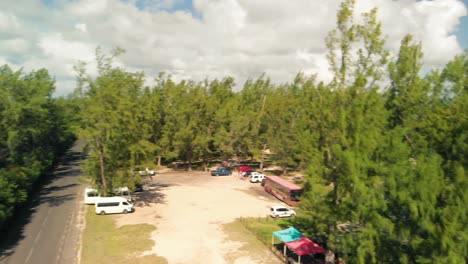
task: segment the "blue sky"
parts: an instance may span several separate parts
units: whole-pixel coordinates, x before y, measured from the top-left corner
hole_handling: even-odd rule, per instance
[[[457,34],[458,39],[459,37],[459,42],[464,48],[468,50],[468,16],[465,16],[461,18],[461,23],[458,29]],[[467,8],[468,6],[468,0],[464,0],[464,3]]]
[[[248,79],[265,74],[275,83],[291,82],[298,72],[317,75],[320,80],[330,80],[329,64],[326,59],[327,50],[324,41],[329,31],[335,27],[336,12],[341,0],[316,1],[309,0],[140,0],[0,0],[0,65],[6,64],[18,69],[22,68],[27,71],[46,67],[57,80],[57,94],[62,95],[71,92],[76,85],[73,67],[80,60],[89,62],[91,75],[95,49],[99,46],[108,51],[117,46],[127,50],[117,63],[133,71],[144,71],[149,82],[162,71],[172,75],[175,80],[188,79],[196,81],[230,76],[235,78],[237,84],[241,85]],[[409,0],[357,0],[356,15],[378,6],[378,18],[381,22],[387,49],[396,55],[402,38],[407,34],[412,34],[415,40],[422,42],[425,68],[442,68],[448,61],[468,47],[468,0],[435,0],[431,1]]]

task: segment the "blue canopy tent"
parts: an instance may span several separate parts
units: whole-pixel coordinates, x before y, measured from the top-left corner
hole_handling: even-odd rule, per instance
[[[283,230],[273,232],[272,239],[272,246],[274,246],[274,238],[275,236],[280,239],[283,243],[294,241],[298,239],[303,237],[302,233],[301,233],[296,229],[293,227],[288,228]],[[286,255],[286,244],[284,244],[283,249],[283,255]]]
[[[281,240],[283,242],[290,242],[298,239],[303,237],[302,233],[301,233],[296,229],[293,227],[288,228],[283,230],[273,232],[272,241],[273,243],[274,241],[274,236],[275,236]]]

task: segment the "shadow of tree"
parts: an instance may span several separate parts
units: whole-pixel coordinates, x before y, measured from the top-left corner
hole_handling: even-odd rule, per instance
[[[72,194],[68,194],[64,195],[56,195],[44,197],[41,197],[41,202],[39,203],[45,203],[50,207],[56,207],[61,205],[67,201],[68,201],[72,200],[76,198],[76,195]]]
[[[55,192],[61,191],[66,189],[74,187],[80,185],[76,183],[72,183],[74,184],[70,184],[59,186],[52,186],[43,188],[40,192],[41,197],[43,195],[53,194]]]
[[[138,192],[133,194],[134,202],[135,200],[134,205],[137,207],[151,206],[149,205],[153,204],[166,204],[165,199],[166,195],[161,192],[166,188],[175,185],[169,184],[154,183],[150,183],[145,186],[146,187],[144,191],[142,192]]]

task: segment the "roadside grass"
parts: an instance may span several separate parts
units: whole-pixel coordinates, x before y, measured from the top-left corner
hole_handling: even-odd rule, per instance
[[[113,220],[115,216],[107,215],[103,216],[94,214],[94,211],[88,208],[86,215],[86,226],[83,234],[81,263],[86,264],[102,263],[123,264],[133,263],[142,264],[168,264],[167,260],[162,257],[154,255],[148,255],[142,256],[143,252],[150,250],[154,243],[150,238],[150,233],[156,229],[154,226],[148,224],[128,225],[117,228]]]
[[[282,229],[276,224],[280,221],[269,220],[271,221],[260,220],[257,218],[242,218],[228,224],[223,225],[223,232],[227,235],[227,239],[231,241],[241,241],[242,245],[234,251],[226,254],[226,259],[229,263],[234,262],[238,257],[248,256],[259,263],[271,263],[276,258],[273,254],[269,255],[264,251],[269,248],[270,250],[271,242],[267,243],[271,240],[271,232]],[[247,222],[252,223],[253,227],[253,230],[249,229],[245,224]],[[258,231],[257,233],[253,233],[254,229]]]
[[[291,225],[288,219],[284,218],[274,219],[268,216],[267,217],[255,218],[257,217],[244,218],[240,218],[235,222],[238,222],[248,230],[261,242],[266,245],[271,245],[272,234],[274,231],[278,231],[287,228]]]

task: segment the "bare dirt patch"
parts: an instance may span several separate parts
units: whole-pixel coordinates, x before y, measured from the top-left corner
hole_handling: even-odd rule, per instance
[[[249,246],[253,241],[250,233],[246,232],[244,236],[240,235],[233,236],[225,226],[239,217],[263,217],[268,214],[269,207],[274,204],[278,204],[278,201],[262,191],[261,185],[251,183],[247,180],[241,180],[235,176],[212,177],[206,172],[169,172],[155,176],[153,181],[148,183],[144,192],[136,194],[136,213],[117,217],[117,226],[144,223],[155,225],[157,230],[152,233],[152,238],[155,242],[155,246],[144,254],[156,254],[167,259],[168,263],[211,263],[215,264],[230,263],[281,263],[267,248],[256,245]]]

